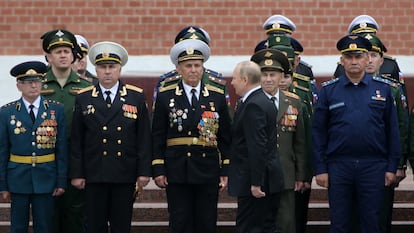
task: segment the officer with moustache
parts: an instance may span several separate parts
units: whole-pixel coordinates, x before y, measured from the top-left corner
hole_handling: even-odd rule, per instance
[[[21,98],[2,107],[0,111],[0,190],[2,198],[11,202],[11,233],[19,233],[28,232],[30,209],[33,220],[33,233],[48,233],[52,232],[54,205],[54,197],[62,195],[65,191],[67,183],[67,170],[68,166],[65,118],[63,105],[55,101],[46,99],[40,95],[42,78],[47,69],[44,63],[36,61],[29,61],[15,66],[10,72],[12,76],[16,77],[18,90],[23,94]]]
[[[231,142],[230,137],[230,116],[227,105],[224,90],[206,82],[204,78],[209,75],[204,71],[203,63],[210,57],[210,49],[207,44],[200,40],[186,39],[176,44],[171,48],[170,57],[178,72],[179,81],[174,84],[161,88],[157,97],[153,114],[152,134],[153,148],[153,177],[157,186],[166,189],[169,214],[169,228],[171,233],[211,233],[216,232],[217,206],[219,190],[224,190],[227,185],[227,170],[230,159],[229,147]]]
[[[121,73],[121,67],[127,63],[128,53],[124,47],[114,42],[105,41],[94,44],[91,48],[89,55],[91,63],[95,65],[99,83],[81,90],[76,98],[71,137],[72,137],[69,176],[72,180],[72,185],[81,190],[85,189],[87,233],[99,233],[108,232],[108,222],[111,232],[130,232],[135,189],[139,189],[148,184],[151,174],[151,141],[150,122],[144,93],[141,88],[126,84],[119,80]]]

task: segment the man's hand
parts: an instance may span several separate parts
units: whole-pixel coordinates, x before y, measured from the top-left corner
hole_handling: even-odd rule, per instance
[[[2,191],[4,192],[1,192],[2,199],[7,202],[10,202],[10,192],[6,191]]]
[[[82,190],[83,188],[84,190],[85,186],[86,180],[82,178],[76,178],[71,180],[71,184],[78,189]]]
[[[52,196],[60,196],[64,194],[65,190],[62,188],[55,188],[52,194]]]
[[[260,186],[256,186],[252,185],[251,187],[251,191],[252,195],[256,198],[261,198],[266,196],[266,194],[262,191]]]
[[[305,183],[302,181],[296,181],[295,184],[294,191],[299,192],[303,193],[302,192],[304,191],[305,187]]]
[[[398,185],[402,180],[406,178],[406,170],[404,169],[397,169],[396,176],[396,183],[397,187]]]
[[[315,176],[316,180],[316,183],[320,186],[326,188],[330,187],[329,186],[329,177],[328,173],[323,173]]]
[[[396,175],[394,173],[390,172],[386,172],[385,175],[385,186],[390,186],[396,183]]]
[[[226,176],[222,176],[220,177],[219,190],[220,192],[224,191],[227,187],[228,183],[228,177]]]
[[[154,180],[156,185],[160,188],[167,188],[165,187],[169,185],[168,184],[167,177],[163,175],[162,175],[155,177],[155,179]]]

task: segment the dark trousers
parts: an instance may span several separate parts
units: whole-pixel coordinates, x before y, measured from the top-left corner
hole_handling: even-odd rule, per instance
[[[306,232],[308,209],[309,202],[311,193],[311,189],[309,189],[302,193],[300,192],[295,192],[295,206],[296,212],[295,210],[296,224],[296,233],[304,233]]]
[[[29,224],[30,208],[32,209],[33,223],[33,233],[48,233],[52,232],[53,210],[53,197],[51,193],[43,194],[25,194],[11,193],[11,233],[27,233]]]
[[[354,200],[356,197],[357,211],[359,215],[360,229],[361,233],[379,233],[379,212],[383,200],[384,188],[384,180],[387,162],[383,161],[340,160],[342,161],[329,162],[328,166],[329,182],[329,194],[330,216],[331,224],[330,233],[347,233],[351,231]]]
[[[277,219],[277,215],[279,207],[280,197],[279,193],[275,194],[271,194],[267,193],[265,197],[261,198],[256,198],[252,196],[238,197],[238,205],[236,221],[236,228],[235,233],[273,233],[277,232],[278,226],[274,224]]]
[[[206,184],[185,184],[169,183],[166,189],[169,215],[169,223],[170,233],[215,233],[217,229],[216,223],[217,221],[218,183]]]
[[[108,222],[109,224],[111,233],[130,233],[132,215],[133,205],[135,199],[134,194],[135,188],[135,184],[98,183],[87,183],[85,188],[86,200],[86,210],[87,232],[90,233],[108,233]]]
[[[55,208],[53,224],[53,233],[82,233],[86,232],[85,227],[85,201],[84,190],[80,190],[71,185],[69,180],[68,185],[63,195],[55,198]]]

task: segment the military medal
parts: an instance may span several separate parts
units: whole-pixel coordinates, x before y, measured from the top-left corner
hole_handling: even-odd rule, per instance
[[[174,99],[170,99],[169,107],[172,107],[170,108],[174,107],[175,104],[173,103],[175,102]]]
[[[15,115],[11,115],[10,125],[11,123],[11,125],[15,125],[16,121],[15,120]]]
[[[15,134],[20,134],[20,129],[19,128],[15,128],[14,131]]]
[[[16,124],[17,127],[21,127],[22,124],[21,121],[17,121]]]

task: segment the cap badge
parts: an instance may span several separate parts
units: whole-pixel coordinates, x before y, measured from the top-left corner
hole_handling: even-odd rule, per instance
[[[350,39],[354,40],[358,38],[358,36],[349,36]]]
[[[267,58],[272,56],[274,54],[272,53],[268,51],[267,51],[265,55],[263,56],[267,57]]]
[[[195,34],[193,34],[188,38],[193,39],[199,39],[199,37]]]
[[[276,42],[280,42],[281,40],[281,38],[280,37],[276,37],[275,40]]]
[[[357,49],[358,48],[356,44],[354,43],[353,43],[349,45],[349,49]]]
[[[366,39],[371,40],[373,37],[369,34],[368,33],[365,37]]]
[[[192,33],[196,32],[196,30],[192,27],[190,27],[187,31],[187,32]]]
[[[33,69],[29,69],[28,72],[27,70],[25,74],[28,75],[34,75],[38,73]]]
[[[270,66],[273,65],[273,60],[271,59],[266,59],[264,63],[266,66]]]
[[[59,36],[57,37],[61,37],[65,34],[60,30],[58,30],[55,35]]]
[[[276,29],[280,28],[280,24],[278,23],[274,23],[272,26],[272,28]]]
[[[361,22],[363,23],[360,23],[359,27],[360,25],[360,28],[366,28],[367,27],[367,23],[365,22]]]
[[[106,52],[106,51],[102,53],[102,57],[105,58],[109,58],[109,52]]]
[[[59,42],[62,42],[63,40],[63,38],[59,38]]]
[[[186,51],[187,55],[191,55],[194,54],[194,49],[192,48],[187,48]]]

